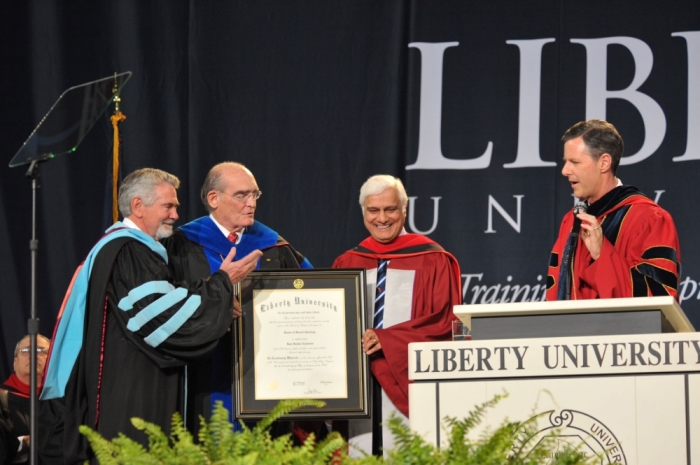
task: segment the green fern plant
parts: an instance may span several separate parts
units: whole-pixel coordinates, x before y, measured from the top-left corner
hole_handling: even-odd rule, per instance
[[[465,419],[446,418],[445,426],[448,436],[448,447],[440,448],[428,443],[399,420],[392,417],[387,424],[395,438],[395,448],[387,453],[387,458],[367,456],[358,459],[347,457],[347,443],[335,432],[318,444],[312,434],[302,446],[294,446],[290,435],[273,439],[269,432],[270,425],[285,414],[305,406],[323,406],[324,402],[303,400],[283,400],[261,421],[253,428],[243,427],[243,431],[235,432],[228,418],[228,412],[220,402],[216,404],[209,424],[202,419],[197,444],[184,426],[179,413],[173,416],[170,439],[165,435],[160,427],[137,418],[132,419],[132,424],[148,436],[148,449],[121,434],[110,442],[88,427],[82,425],[79,430],[87,437],[99,463],[103,465],[133,464],[212,465],[311,465],[331,463],[335,465],[373,465],[377,464],[426,465],[477,465],[532,465],[536,464],[559,465],[572,465],[592,463],[594,458],[586,459],[574,451],[565,450],[553,455],[554,442],[542,441],[529,451],[518,438],[531,438],[536,429],[533,423],[506,423],[493,432],[486,432],[476,441],[469,440],[469,433],[482,422],[486,411],[494,406],[503,396],[497,397],[479,406]]]
[[[148,450],[122,434],[110,442],[88,427],[82,425],[79,431],[87,437],[99,463],[104,465],[123,464],[231,465],[258,464],[280,464],[299,465],[328,463],[334,451],[345,447],[345,442],[338,433],[332,433],[318,445],[312,434],[301,447],[295,447],[289,435],[273,439],[269,432],[270,424],[295,409],[307,406],[321,407],[325,404],[319,401],[299,400],[282,400],[264,419],[251,429],[243,425],[243,431],[234,433],[232,425],[228,420],[228,412],[220,402],[216,404],[209,424],[202,419],[198,438],[200,443],[195,443],[192,436],[186,429],[179,414],[173,414],[171,439],[165,435],[160,427],[137,418],[131,419],[134,426],[148,436]]]
[[[441,448],[427,443],[417,434],[409,429],[407,425],[395,418],[389,419],[388,426],[395,438],[395,448],[388,452],[387,464],[458,465],[582,465],[595,463],[596,457],[587,458],[575,450],[563,450],[554,455],[556,430],[551,437],[528,449],[524,443],[536,433],[536,425],[532,420],[522,423],[506,422],[494,431],[484,431],[478,440],[470,440],[469,433],[482,423],[488,409],[492,408],[508,394],[502,394],[476,407],[466,418],[459,420],[447,416],[443,421],[448,440],[448,447]]]

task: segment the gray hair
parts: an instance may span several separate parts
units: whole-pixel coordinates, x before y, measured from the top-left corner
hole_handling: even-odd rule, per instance
[[[134,198],[139,197],[143,201],[144,205],[149,206],[155,202],[156,198],[155,188],[162,183],[167,183],[171,185],[176,189],[179,188],[180,182],[177,177],[162,170],[151,168],[142,168],[131,173],[123,180],[119,189],[119,194],[118,199],[120,212],[125,217],[132,215],[131,202]]]
[[[406,191],[400,179],[390,175],[373,175],[362,185],[360,192],[359,203],[364,214],[365,207],[364,203],[367,197],[380,194],[386,190],[391,188],[396,189],[401,205],[405,210],[408,203],[408,199]]]
[[[207,212],[211,213],[212,209],[208,202],[208,193],[214,190],[223,192],[226,186],[222,176],[226,168],[237,168],[252,174],[249,169],[242,164],[237,162],[230,162],[223,162],[216,165],[210,170],[205,179],[200,192],[200,198]]]
[[[24,336],[17,342],[14,352],[14,357],[17,358],[19,351],[21,342],[26,338],[30,337],[30,335],[28,334]],[[40,334],[37,334],[37,337],[39,337],[43,338],[46,342],[50,343],[50,339]]]

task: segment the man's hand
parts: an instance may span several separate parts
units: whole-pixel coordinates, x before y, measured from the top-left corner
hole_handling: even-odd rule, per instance
[[[20,447],[11,463],[24,463],[28,462],[28,460],[30,449],[30,438],[29,434],[24,436],[19,436],[18,439],[20,443]]]
[[[367,329],[362,338],[362,343],[364,352],[368,355],[371,355],[381,350],[381,345],[377,336],[373,329]]]
[[[578,213],[577,218],[582,219],[580,236],[590,253],[592,258],[595,260],[599,258],[603,245],[604,236],[600,225],[595,216],[585,213]]]
[[[237,297],[235,295],[233,298],[233,318],[236,319],[242,316],[242,310],[239,302]]]
[[[262,252],[259,249],[254,251],[239,260],[234,262],[233,259],[236,254],[236,250],[234,246],[223,261],[220,269],[227,273],[232,284],[240,283],[249,273],[255,269],[258,259],[262,256]]]

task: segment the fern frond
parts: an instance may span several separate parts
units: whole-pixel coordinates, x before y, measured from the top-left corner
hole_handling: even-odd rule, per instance
[[[319,408],[325,406],[325,402],[315,400],[297,399],[284,399],[279,402],[269,413],[266,417],[261,420],[255,427],[256,430],[267,430],[271,425],[275,421],[282,417],[282,416],[302,407],[310,406],[314,406]]]

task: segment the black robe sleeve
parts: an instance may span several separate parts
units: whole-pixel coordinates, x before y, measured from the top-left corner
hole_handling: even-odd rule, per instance
[[[161,366],[181,365],[183,361],[197,360],[210,352],[228,329],[232,321],[232,286],[225,272],[216,272],[211,276],[192,282],[174,282],[169,267],[145,246],[137,241],[130,241],[121,248],[115,263],[107,292],[110,303],[114,305],[114,314],[126,337]]]

